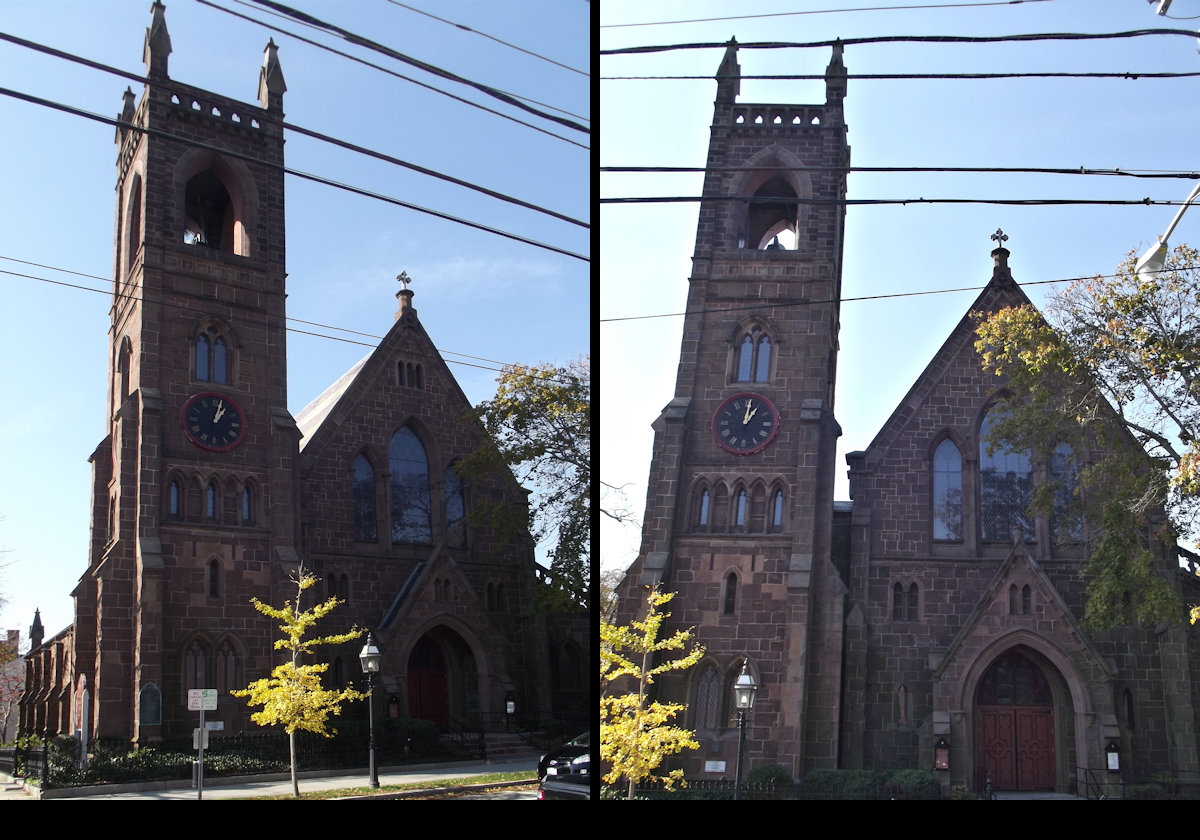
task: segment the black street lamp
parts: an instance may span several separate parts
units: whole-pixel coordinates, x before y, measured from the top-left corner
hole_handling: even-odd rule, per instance
[[[362,670],[368,677],[369,746],[369,788],[379,788],[375,757],[375,744],[373,726],[373,675],[380,671],[382,656],[379,648],[375,645],[372,632],[368,632],[368,638],[359,655]]]
[[[748,661],[744,661],[742,670],[734,685],[735,705],[738,712],[739,741],[736,768],[734,800],[739,800],[742,780],[742,763],[745,735],[745,723],[746,713],[753,705],[757,685],[752,676],[748,672]]]

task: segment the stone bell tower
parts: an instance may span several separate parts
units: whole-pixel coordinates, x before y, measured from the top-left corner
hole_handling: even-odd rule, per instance
[[[171,46],[162,3],[155,0],[143,47],[148,81],[139,98],[127,89],[117,134],[116,214],[106,436],[93,455],[93,498],[89,566],[76,588],[76,697],[91,697],[89,708],[78,708],[76,725],[87,716],[90,732],[148,742],[181,733],[191,724],[182,718],[188,688],[218,688],[221,706],[209,717],[240,725],[246,709],[227,695],[270,654],[269,630],[247,602],[252,595],[271,602],[275,586],[297,562],[296,464],[298,433],[286,407],[283,77],[274,43],[268,43],[259,75],[259,105],[250,105],[174,81],[167,75]]]
[[[814,105],[739,103],[738,43],[731,39],[717,73],[717,91],[675,394],[657,420],[641,551],[621,588],[623,619],[645,615],[644,587],[658,582],[679,595],[668,607],[677,626],[694,626],[707,658],[685,676],[659,680],[660,694],[689,703],[687,726],[695,729],[702,748],[683,760],[689,775],[711,773],[732,778],[738,736],[731,724],[731,686],[745,660],[760,689],[747,734],[746,753],[756,763],[779,762],[798,775],[813,767],[834,767],[837,760],[844,580],[831,558],[836,438],[840,435],[833,404],[838,339],[848,147],[842,105],[847,89],[840,43],[826,69],[826,102]]]

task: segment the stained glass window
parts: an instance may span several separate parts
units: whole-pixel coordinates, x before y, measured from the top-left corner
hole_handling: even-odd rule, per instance
[[[933,536],[934,540],[961,540],[963,536],[962,485],[962,458],[958,448],[951,439],[941,441],[935,452],[933,463]]]
[[[1028,512],[1032,499],[1032,467],[1028,451],[1013,451],[1001,443],[989,454],[989,433],[998,415],[1002,416],[1004,409],[999,405],[985,417],[980,430],[980,489],[981,531],[984,541],[1012,541],[1015,527],[1020,529],[1026,543],[1035,541],[1034,521]]]

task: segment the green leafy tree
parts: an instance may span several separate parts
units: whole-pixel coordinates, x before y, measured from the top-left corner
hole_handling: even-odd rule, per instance
[[[459,464],[459,475],[489,477],[510,468],[518,482],[531,489],[529,520],[514,516],[513,507],[497,503],[479,503],[471,513],[476,520],[488,521],[501,537],[513,538],[527,528],[538,542],[549,541],[550,571],[558,602],[543,605],[552,608],[570,604],[587,605],[591,572],[591,541],[590,362],[587,356],[566,365],[506,366],[497,381],[496,397],[479,405],[474,413],[491,439]]]
[[[602,618],[600,628],[601,648],[600,751],[602,760],[611,763],[611,769],[602,779],[611,785],[622,777],[628,781],[628,797],[633,798],[635,785],[644,780],[662,780],[668,789],[682,779],[683,771],[677,769],[661,775],[657,770],[667,757],[699,746],[692,731],[674,725],[670,722],[687,708],[685,704],[656,702],[648,698],[647,691],[657,676],[666,672],[689,669],[701,659],[705,648],[694,643],[690,652],[678,658],[663,658],[655,665],[660,653],[686,649],[693,632],[681,630],[666,638],[659,639],[662,622],[671,616],[659,609],[674,597],[674,593],[661,593],[657,586],[647,590],[647,615],[644,621],[633,621],[629,627],[612,625]],[[637,683],[637,693],[608,694],[613,682],[627,676]]]
[[[327,663],[302,664],[302,657],[311,654],[316,646],[342,644],[361,636],[364,631],[356,627],[345,633],[312,638],[305,638],[317,623],[343,602],[334,597],[303,611],[300,606],[304,591],[317,583],[316,579],[301,568],[293,580],[297,585],[297,596],[294,602],[288,601],[279,609],[252,598],[251,602],[258,611],[269,618],[279,620],[283,638],[275,640],[274,649],[289,651],[290,660],[274,668],[270,677],[252,682],[246,689],[231,691],[234,696],[247,698],[248,706],[262,706],[261,710],[251,714],[252,721],[263,726],[281,725],[288,734],[291,757],[291,776],[294,796],[299,798],[295,737],[297,729],[332,737],[336,730],[329,727],[329,718],[340,714],[342,702],[367,698],[368,694],[349,688],[337,690],[324,688],[321,677],[328,667]]]
[[[1088,596],[1084,624],[1095,629],[1135,621],[1148,625],[1179,620],[1179,601],[1153,561],[1157,550],[1175,558],[1179,533],[1193,541],[1198,537],[1195,517],[1200,496],[1200,270],[1195,249],[1179,245],[1156,277],[1136,277],[1132,252],[1113,276],[1079,280],[1060,292],[1043,315],[1031,306],[1009,308],[980,319],[977,345],[985,369],[1001,377],[1013,395],[1008,412],[993,425],[992,443],[1049,452],[1064,441],[1077,453],[1092,453],[1090,461],[1079,471],[1079,491],[1073,501],[1089,526]],[[1057,488],[1044,485],[1034,497],[1034,508],[1047,512]],[[1159,527],[1164,512],[1170,521]]]

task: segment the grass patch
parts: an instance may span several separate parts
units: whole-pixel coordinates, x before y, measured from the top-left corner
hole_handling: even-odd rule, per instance
[[[377,790],[364,785],[331,790],[301,792],[300,798],[306,800],[321,800],[395,792],[451,788],[471,785],[492,784],[502,782],[527,781],[536,786],[537,781],[535,772],[524,770],[448,779],[398,784],[381,784]],[[291,800],[295,798],[290,795],[247,797],[247,799],[266,800]]]

